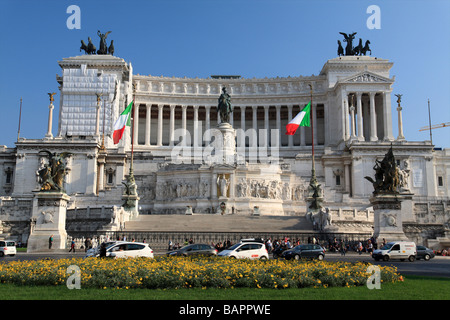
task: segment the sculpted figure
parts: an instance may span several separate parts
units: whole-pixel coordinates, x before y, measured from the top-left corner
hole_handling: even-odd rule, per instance
[[[101,33],[99,29],[97,33],[97,34],[100,38],[100,46],[98,52],[97,50],[97,54],[103,54],[103,55],[108,53],[108,47],[106,41],[107,36],[112,32],[110,31],[109,31],[104,34]]]
[[[374,188],[374,193],[378,193],[382,192],[387,193],[397,193],[400,184],[399,171],[397,168],[391,145],[390,150],[386,154],[383,160],[381,161],[376,160],[376,163],[374,167],[375,173],[375,180],[370,177],[365,177],[365,179],[371,182]]]
[[[57,191],[64,192],[63,184],[65,175],[67,174],[67,170],[66,166],[65,159],[71,155],[71,153],[65,152],[58,154],[45,150],[41,152],[44,152],[48,154],[48,163],[43,165],[43,166],[38,172],[38,180],[41,185],[40,190],[43,191]]]
[[[222,88],[222,93],[218,100],[218,105],[217,110],[220,116],[221,122],[222,123],[229,123],[230,117],[230,113],[232,113],[233,112],[231,104],[231,98],[229,94],[227,92],[225,87]]]
[[[345,55],[354,55],[353,47],[352,42],[354,38],[355,40],[355,36],[357,33],[355,32],[351,34],[347,34],[342,32],[339,32],[340,34],[344,36],[345,40],[343,41],[348,43],[347,44],[345,50]]]
[[[223,197],[227,197],[227,193],[230,182],[229,179],[225,179],[227,178],[223,175],[219,175],[217,181],[217,185],[219,186],[221,194]]]

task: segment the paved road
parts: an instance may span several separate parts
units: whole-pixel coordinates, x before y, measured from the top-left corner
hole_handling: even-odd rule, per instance
[[[376,261],[368,254],[364,253],[360,255],[355,253],[349,253],[342,257],[339,253],[327,253],[324,260],[331,261],[362,262],[367,262],[379,266],[391,265],[395,266],[400,274],[409,275],[434,276],[450,278],[450,257],[437,256],[429,261],[419,260],[413,262],[405,261],[390,261],[386,262],[382,261]],[[76,257],[81,258],[85,256],[83,250],[75,253],[30,253],[18,252],[17,255],[13,257],[7,256],[0,258],[0,263],[9,261],[30,260],[35,260],[48,258],[52,259],[56,259]],[[155,255],[161,255],[165,253],[155,253]]]
[[[375,265],[386,266],[395,266],[400,274],[409,275],[431,276],[444,277],[450,278],[450,256],[437,256],[429,261],[419,260],[413,262],[396,260],[386,262],[382,261],[376,261],[368,254],[364,253],[360,255],[352,253],[348,254],[344,257],[339,254],[333,253],[326,254],[326,260],[330,261],[367,262]]]

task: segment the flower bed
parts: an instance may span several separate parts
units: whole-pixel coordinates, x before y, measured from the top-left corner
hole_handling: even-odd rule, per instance
[[[214,257],[210,258],[204,257],[187,258],[181,257],[157,257],[153,259],[144,258],[128,259],[114,259],[102,258],[45,260],[12,262],[0,264],[0,282],[27,285],[66,285],[67,279],[74,273],[67,273],[67,269],[70,265],[80,267],[81,275],[80,288],[134,288],[165,289],[198,287],[199,288],[235,288],[240,287],[263,288],[289,288],[343,286],[351,287],[365,285],[370,275],[367,271],[369,264],[359,263],[316,261],[296,261],[274,260],[263,261],[241,260]],[[402,281],[402,278],[394,267],[380,267],[382,283]]]

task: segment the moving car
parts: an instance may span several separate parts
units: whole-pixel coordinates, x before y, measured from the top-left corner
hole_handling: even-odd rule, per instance
[[[87,250],[86,253],[85,258],[92,257],[98,257],[100,254],[100,250],[101,246],[97,246]],[[108,247],[113,244],[120,243],[124,241],[110,241],[103,244],[107,247]]]
[[[288,260],[293,259],[298,260],[302,258],[313,259],[315,258],[319,260],[323,260],[325,256],[325,251],[320,245],[314,244],[302,244],[290,249],[289,249],[281,253],[281,257],[282,257]]]
[[[268,253],[266,249],[264,244],[259,242],[240,242],[219,253],[218,256],[227,257],[237,258],[260,259],[269,259]]]
[[[417,250],[416,252],[416,246],[414,242],[404,241],[393,241],[395,242],[390,242],[385,245],[380,249],[374,250],[372,256],[377,262],[381,259],[384,261],[388,261],[394,259],[399,259],[403,261],[407,259],[412,262],[416,259]]]
[[[435,257],[435,255],[434,251],[424,246],[416,246],[417,253],[416,258],[417,260],[423,259],[426,261],[430,260],[430,259]]]
[[[0,257],[2,257],[6,255],[15,256],[16,254],[16,245],[15,241],[7,240],[0,240]]]
[[[190,244],[179,249],[171,251],[166,254],[169,256],[181,256],[200,255],[204,255],[209,256],[216,255],[218,251],[211,245],[205,244]]]
[[[142,257],[146,257],[153,258],[154,256],[153,251],[147,243],[131,242],[119,242],[113,244],[106,248],[106,257],[117,258],[127,258]]]

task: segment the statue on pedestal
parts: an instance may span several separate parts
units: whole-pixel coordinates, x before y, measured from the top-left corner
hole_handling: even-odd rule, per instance
[[[375,160],[377,161],[373,169],[375,170],[375,180],[370,177],[365,177],[366,180],[372,182],[374,189],[374,194],[381,193],[398,193],[399,177],[397,167],[393,153],[391,144],[391,147],[386,155],[382,161]]]
[[[227,197],[228,189],[230,184],[230,180],[226,178],[224,174],[220,175],[219,175],[217,180],[217,184],[220,189],[221,196],[223,197]]]
[[[369,50],[371,55],[372,52],[369,46],[370,42],[368,39],[363,46],[363,41],[360,37],[357,47],[353,47],[353,41],[355,38],[356,32],[349,34],[344,33],[342,32],[338,32],[345,37],[343,41],[347,43],[346,47],[345,48],[345,56],[355,56],[366,55],[366,54]],[[344,55],[344,49],[343,49],[340,41],[338,39],[338,56]]]
[[[229,123],[230,119],[230,115],[233,111],[231,103],[231,99],[230,95],[226,92],[226,87],[223,87],[222,90],[223,93],[220,96],[218,100],[218,105],[217,110],[220,116],[221,122],[222,123]]]
[[[40,191],[55,191],[64,192],[64,178],[67,173],[67,169],[65,159],[71,155],[71,153],[65,152],[57,154],[46,150],[40,151],[48,154],[48,163],[43,166],[38,172],[38,180],[40,184]]]

